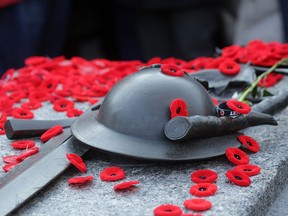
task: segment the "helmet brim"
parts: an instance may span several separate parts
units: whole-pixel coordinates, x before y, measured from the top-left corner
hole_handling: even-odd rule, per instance
[[[217,157],[225,154],[227,148],[232,147],[238,148],[241,145],[237,138],[241,133],[235,133],[216,137],[192,139],[185,141],[172,141],[164,137],[163,140],[149,140],[120,133],[112,130],[99,123],[96,118],[98,110],[93,111],[89,110],[84,113],[77,119],[73,123],[71,127],[71,132],[75,138],[93,148],[109,153],[117,154],[121,156],[124,156],[139,160],[162,161],[180,162],[207,159]]]

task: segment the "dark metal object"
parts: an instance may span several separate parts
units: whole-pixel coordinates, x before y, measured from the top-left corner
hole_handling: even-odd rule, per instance
[[[63,133],[51,139],[43,145],[38,153],[28,158],[15,167],[15,168],[5,175],[0,181],[0,215],[8,215],[21,206],[25,202],[44,187],[52,181],[68,168],[70,164],[66,157],[66,153],[74,153],[81,156],[88,151],[89,147],[80,143],[79,141],[72,137],[69,129],[65,129]]]
[[[242,129],[254,126],[266,124],[271,125],[277,125],[276,120],[270,115],[258,112],[251,111],[250,113],[245,115],[241,115],[235,118],[227,117],[205,116],[176,117],[167,122],[165,126],[165,134],[169,139],[174,140],[185,140],[193,138],[199,138],[208,137],[221,136],[239,131]]]
[[[76,118],[67,118],[69,119],[53,120],[29,120],[11,119],[7,120],[4,126],[5,130],[6,137],[9,139],[18,139],[30,137],[37,137],[42,135],[45,131],[53,126],[58,125],[62,125],[64,129],[65,128],[70,127],[70,126],[75,119]]]

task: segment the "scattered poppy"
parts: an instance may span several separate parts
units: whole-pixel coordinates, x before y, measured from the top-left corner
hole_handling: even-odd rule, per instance
[[[3,166],[3,170],[6,172],[8,172],[14,168],[14,167],[18,165],[16,164],[7,164]]]
[[[86,172],[87,168],[85,163],[84,162],[81,157],[76,154],[72,153],[68,154],[66,154],[67,159],[69,160],[71,164],[72,164],[83,173]]]
[[[196,211],[203,211],[208,210],[212,208],[212,203],[209,201],[205,199],[195,198],[187,200],[184,201],[184,206],[189,209]]]
[[[138,180],[133,180],[135,181],[130,181],[124,182],[117,184],[114,186],[114,190],[121,190],[125,189],[130,188],[130,187],[140,183]]]
[[[250,185],[251,183],[251,181],[248,175],[241,171],[237,170],[229,170],[226,172],[226,176],[230,181],[239,186],[246,187]]]
[[[180,216],[182,215],[182,211],[181,208],[175,205],[171,204],[163,204],[159,206],[154,209],[154,211],[153,211],[155,216]]]
[[[212,98],[212,100],[215,106],[217,106],[219,103],[217,99],[216,98]]]
[[[251,107],[247,104],[243,102],[241,102],[235,99],[231,99],[227,101],[226,104],[229,108],[241,114],[247,114],[251,111]]]
[[[47,62],[47,57],[39,56],[32,56],[25,59],[25,64],[28,65],[38,65],[44,63],[46,60]]]
[[[115,181],[120,180],[125,178],[125,174],[124,170],[117,166],[114,166],[106,168],[100,172],[100,179],[103,181]]]
[[[178,66],[174,64],[163,64],[160,69],[162,72],[168,75],[172,76],[176,76],[180,77],[184,76],[184,70],[183,70]]]
[[[35,146],[35,142],[31,140],[21,140],[19,141],[15,141],[11,143],[11,146],[16,149],[27,149],[31,148]]]
[[[5,123],[7,120],[7,115],[6,114],[2,112],[0,115],[0,123]]]
[[[24,160],[28,157],[37,153],[38,151],[39,153],[39,147],[36,146],[31,148],[27,150],[26,150],[19,155],[18,154],[17,161],[18,161],[20,162]]]
[[[78,177],[70,178],[68,181],[69,184],[82,184],[92,181],[94,177],[92,176],[80,176]]]
[[[48,100],[49,96],[49,94],[45,92],[41,91],[35,91],[30,93],[28,98],[29,98],[30,101],[38,101],[43,102]]]
[[[224,61],[219,64],[219,68],[220,72],[221,72],[226,75],[235,75],[239,73],[241,68],[240,69],[240,65],[234,61],[230,60],[226,60]]]
[[[21,108],[29,110],[34,110],[39,108],[43,106],[42,105],[39,101],[28,101],[30,102],[26,102],[21,104]]]
[[[203,170],[198,170],[194,171],[191,175],[191,181],[195,183],[212,183],[216,181],[218,177],[218,175],[215,171],[207,169]]]
[[[77,117],[79,117],[82,113],[83,115],[83,111],[82,110],[74,109],[69,109],[66,114],[66,116],[70,118]]]
[[[63,127],[60,125],[56,125],[52,127],[43,133],[40,137],[40,139],[43,141],[41,142],[46,142],[53,137],[63,132]]]
[[[271,73],[266,76],[267,77],[262,78],[258,84],[258,86],[263,87],[269,87],[273,86],[279,82],[283,77],[283,76],[284,75],[275,73]]]
[[[10,164],[17,164],[20,162],[16,159],[20,156],[18,155],[7,155],[9,156],[5,156],[2,158],[3,162]]]
[[[171,118],[173,118],[177,116],[188,116],[188,112],[187,108],[186,103],[183,99],[179,98],[176,98],[178,99],[174,99],[171,103],[170,106]]]
[[[218,189],[216,185],[212,183],[200,183],[193,185],[190,189],[190,194],[195,195],[193,196],[203,197],[210,196],[215,194],[217,190]]]
[[[249,164],[249,158],[247,154],[241,150],[237,148],[236,148],[231,147],[226,149],[226,156],[230,162],[231,162],[236,165],[247,164]]]
[[[238,140],[252,152],[256,153],[260,150],[260,146],[256,140],[255,140],[249,136],[243,135],[241,135],[237,137]]]
[[[247,175],[249,176],[253,176],[259,174],[261,170],[261,168],[255,165],[249,164],[245,164],[243,165],[238,165],[233,169],[235,170],[243,172]]]
[[[53,107],[54,110],[60,112],[66,111],[73,108],[74,106],[74,102],[66,99],[60,99],[56,101],[55,100]]]
[[[32,119],[34,118],[34,114],[29,110],[21,108],[15,108],[14,110],[13,108],[12,115],[13,117],[19,119]]]

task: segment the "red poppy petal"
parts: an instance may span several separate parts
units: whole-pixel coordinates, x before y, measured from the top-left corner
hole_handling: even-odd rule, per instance
[[[70,178],[68,181],[69,184],[82,184],[92,181],[94,177],[92,176],[80,176],[78,177]]]
[[[243,172],[236,170],[229,170],[226,172],[226,176],[230,181],[239,186],[246,187],[250,185],[251,183],[251,181],[248,175],[247,175]]]
[[[182,215],[182,211],[181,208],[175,205],[171,204],[163,204],[155,208],[153,212],[155,216],[180,216]]]
[[[26,150],[19,155],[18,154],[17,161],[21,161],[20,162],[24,160],[28,157],[37,153],[37,151],[38,153],[40,148],[36,146],[31,148],[27,150]]]
[[[106,168],[100,172],[100,179],[103,181],[115,181],[120,180],[125,178],[125,174],[124,170],[117,166],[114,166]]]
[[[74,108],[74,102],[66,99],[60,99],[56,101],[55,100],[53,107],[54,110],[60,112],[66,111],[70,109]]]
[[[71,164],[72,164],[83,173],[86,172],[87,168],[85,163],[84,162],[81,157],[76,154],[72,153],[68,154],[66,154],[67,159],[69,160]]]
[[[133,180],[135,181],[130,181],[124,182],[117,184],[114,186],[114,190],[120,190],[130,188],[130,187],[140,183],[138,180]]]
[[[74,109],[69,109],[66,114],[66,116],[70,118],[77,117],[79,117],[82,113],[83,115],[83,111],[82,110]]]
[[[260,146],[259,146],[258,142],[249,136],[244,135],[240,135],[239,137],[238,135],[238,140],[252,152],[256,153],[260,150]]]
[[[16,164],[7,164],[5,165],[4,165],[2,169],[6,172],[8,172],[14,168],[14,167],[18,165]]]
[[[247,114],[251,111],[251,107],[247,104],[243,102],[241,102],[235,99],[231,99],[227,101],[226,104],[229,108],[241,114]]]
[[[21,108],[29,110],[34,110],[39,108],[43,106],[42,105],[39,101],[28,101],[30,102],[26,102],[21,104]]]
[[[209,201],[204,199],[192,198],[194,199],[186,200],[184,202],[184,206],[189,209],[196,211],[203,211],[208,210],[212,208],[212,203]]]
[[[10,164],[17,164],[20,162],[16,159],[20,156],[18,155],[7,155],[9,156],[5,156],[2,158],[3,162]]]
[[[176,76],[180,77],[184,76],[184,70],[181,69],[181,68],[174,64],[163,64],[160,69],[162,72],[168,75],[172,76]]]
[[[15,141],[11,143],[11,146],[16,149],[27,149],[31,148],[35,146],[35,142],[31,140],[21,140],[19,141]]]
[[[227,60],[223,61],[223,62],[219,64],[219,68],[220,72],[221,72],[226,75],[235,75],[239,73],[241,68],[239,64],[233,61],[229,60]]]
[[[191,181],[195,183],[212,183],[216,181],[218,177],[218,175],[215,171],[206,169],[207,170],[198,170],[194,171],[191,175]]]
[[[259,174],[261,170],[261,168],[255,165],[249,164],[243,164],[245,165],[240,165],[236,166],[234,170],[237,170],[243,172],[247,175],[249,176],[253,176]]]
[[[179,98],[176,98],[178,99],[174,99],[171,103],[170,106],[171,118],[173,118],[177,116],[188,116],[188,112],[187,108],[186,103],[183,99]]]
[[[210,196],[215,194],[217,190],[218,189],[216,185],[211,183],[200,183],[193,185],[190,189],[190,194],[195,195],[193,196],[203,197]]]
[[[21,108],[15,108],[14,110],[13,108],[12,115],[14,118],[23,119],[32,119],[34,118],[34,114],[29,110]]]
[[[63,127],[60,125],[56,125],[52,127],[45,132],[40,136],[40,139],[43,141],[41,142],[45,142],[47,141],[53,137],[63,132]]]
[[[229,161],[236,165],[247,164],[249,164],[249,159],[248,155],[244,152],[237,148],[234,148],[230,147],[232,148],[227,148],[226,151],[226,155]]]

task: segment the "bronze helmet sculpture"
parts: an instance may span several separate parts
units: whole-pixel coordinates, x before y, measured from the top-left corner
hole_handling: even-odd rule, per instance
[[[216,111],[215,106],[207,90],[195,79],[184,73],[183,76],[172,76],[164,72],[160,69],[161,65],[154,65],[152,66],[143,68],[137,72],[124,78],[113,87],[106,96],[98,110],[89,110],[80,116],[73,124],[71,130],[74,136],[79,140],[99,150],[131,157],[139,159],[161,161],[186,161],[202,159],[223,155],[228,147],[239,147],[240,143],[236,140],[239,133],[235,132],[221,136],[205,138],[198,138],[181,141],[182,140],[171,140],[166,137],[164,131],[165,124],[171,119],[171,113],[169,108],[172,100],[179,98],[185,100],[187,106],[187,110],[190,116],[198,115],[203,116],[216,116]]]

